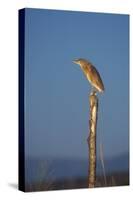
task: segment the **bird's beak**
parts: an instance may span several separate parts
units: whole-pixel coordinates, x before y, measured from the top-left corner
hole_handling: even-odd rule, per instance
[[[73,60],[73,63],[78,64],[78,60]]]

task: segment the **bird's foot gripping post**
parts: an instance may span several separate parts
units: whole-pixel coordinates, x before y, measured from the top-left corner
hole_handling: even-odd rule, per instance
[[[96,132],[97,120],[98,104],[98,98],[95,91],[94,91],[92,92],[91,92],[89,96],[90,110],[89,127],[89,136],[87,140],[88,144],[89,152],[89,174],[88,187],[91,188],[95,187],[96,177]]]

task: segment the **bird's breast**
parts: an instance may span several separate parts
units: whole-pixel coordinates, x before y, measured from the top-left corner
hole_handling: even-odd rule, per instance
[[[86,77],[90,82],[92,78],[91,73],[91,69],[85,65],[82,69]]]

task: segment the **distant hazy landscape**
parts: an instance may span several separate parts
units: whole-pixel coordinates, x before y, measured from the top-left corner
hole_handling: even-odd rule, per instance
[[[88,173],[88,160],[58,158],[59,159],[51,158],[44,158],[46,159],[40,158],[27,158],[26,161],[26,190],[29,191],[37,191],[42,189],[44,190],[65,189],[82,188],[87,187],[88,176],[87,171]],[[111,159],[105,159],[105,167],[106,173],[107,185],[105,185],[103,177],[103,173],[100,160],[97,161],[97,182],[96,186],[109,186],[128,185],[129,183],[129,161],[128,152],[126,155],[126,153]]]

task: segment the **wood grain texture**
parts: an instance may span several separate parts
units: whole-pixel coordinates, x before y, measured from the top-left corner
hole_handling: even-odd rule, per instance
[[[95,92],[92,92],[89,97],[90,109],[89,126],[89,136],[87,140],[88,142],[89,158],[89,170],[88,168],[89,174],[88,187],[91,188],[95,187],[96,177],[96,135],[97,121],[98,105],[98,98]]]

